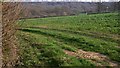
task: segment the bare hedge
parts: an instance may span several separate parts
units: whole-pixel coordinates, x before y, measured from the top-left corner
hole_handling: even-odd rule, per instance
[[[17,52],[18,50],[16,44],[17,46],[15,34],[16,30],[15,31],[16,23],[15,22],[17,21],[20,15],[19,15],[21,10],[21,6],[20,3],[16,2],[3,2],[2,5],[2,45],[3,49],[2,47],[3,57],[3,67],[8,66],[14,66],[18,58]]]

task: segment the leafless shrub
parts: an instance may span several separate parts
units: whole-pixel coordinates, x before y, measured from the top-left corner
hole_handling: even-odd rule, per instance
[[[21,8],[19,7],[21,7],[20,3],[16,2],[3,2],[2,5],[2,25],[3,29],[2,34],[2,41],[3,45],[2,43],[3,49],[3,66],[14,66],[15,63],[18,58],[17,51],[17,47],[16,44],[17,46],[15,34],[16,30],[15,31],[16,23],[15,23],[17,19],[18,21],[20,10],[21,12]]]

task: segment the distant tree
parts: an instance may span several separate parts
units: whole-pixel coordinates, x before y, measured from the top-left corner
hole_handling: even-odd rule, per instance
[[[111,7],[111,8],[113,12],[118,11],[118,0],[109,0],[112,2]]]
[[[101,13],[102,5],[102,4],[101,0],[99,0],[97,3],[97,13]]]
[[[81,6],[83,10],[83,12],[87,13],[87,10],[85,6],[81,5]]]
[[[70,15],[71,13],[71,11],[69,7],[67,6],[63,6],[61,7],[62,13],[62,15]]]
[[[113,2],[113,10],[114,12],[118,10],[117,8],[118,6],[118,2]]]
[[[118,10],[120,13],[120,0],[118,3]]]

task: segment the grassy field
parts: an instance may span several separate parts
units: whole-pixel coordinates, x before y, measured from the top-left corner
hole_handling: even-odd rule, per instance
[[[104,14],[100,14],[86,15],[82,14],[75,16],[65,16],[57,17],[39,18],[29,19],[19,20],[19,23],[18,23],[20,27],[18,29],[17,35],[20,45],[19,44],[20,50],[20,61],[19,65],[23,65],[28,66],[32,65],[33,66],[58,66],[56,67],[63,66],[100,66],[98,65],[105,66],[110,66],[119,65],[120,61],[120,46],[119,44],[120,40],[119,31],[118,33],[119,28],[118,21],[118,17],[117,13],[108,13]]]

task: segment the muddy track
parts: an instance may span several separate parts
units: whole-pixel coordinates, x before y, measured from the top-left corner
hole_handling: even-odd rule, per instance
[[[75,52],[70,51],[66,50],[64,50],[65,53],[71,56],[75,56],[74,57],[87,59],[91,62],[95,64],[97,65],[95,66],[117,66],[117,68],[120,64],[114,61],[112,61],[106,56],[99,53],[87,51],[84,51],[80,49]]]

